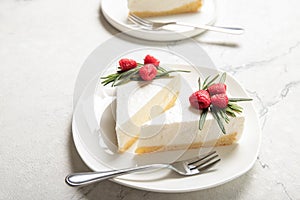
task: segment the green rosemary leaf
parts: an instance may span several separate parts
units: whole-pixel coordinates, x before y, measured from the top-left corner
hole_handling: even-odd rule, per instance
[[[254,99],[248,98],[229,98],[229,102],[233,102],[246,101],[251,101]]]
[[[237,113],[242,113],[244,111],[241,109],[232,109]]]
[[[102,84],[106,84],[112,81],[109,80],[106,80],[101,82]]]
[[[229,124],[229,119],[225,111],[226,110],[219,110],[219,112],[221,116],[227,124],[228,122]]]
[[[226,131],[222,121],[221,120],[216,109],[211,109],[212,112],[211,112],[213,116],[216,120],[218,124],[218,125],[224,134],[226,134]]]
[[[230,107],[227,107],[225,111],[226,111],[226,114],[232,117],[236,117],[235,113],[234,109],[233,111]]]
[[[130,77],[130,80],[137,81],[142,81],[143,80],[138,73],[135,73],[134,75]]]
[[[157,73],[160,74],[161,73],[163,73],[166,72],[159,69],[157,69]]]
[[[173,72],[184,72],[188,73],[191,71],[183,70],[169,70],[171,71],[167,71],[157,75],[156,78],[161,78],[159,77],[165,76]]]
[[[203,83],[203,88],[202,89],[204,89],[204,87],[205,87],[207,82],[210,77],[209,75],[208,77],[206,77]]]
[[[101,79],[105,79],[112,78],[118,76],[118,74],[111,74],[105,77],[101,77]]]
[[[210,86],[219,76],[219,74],[215,76],[212,80],[207,83],[207,86]]]
[[[233,113],[226,111],[226,114],[232,117],[236,117],[237,116]]]
[[[230,108],[238,110],[242,110],[243,108],[240,106],[234,103],[230,103],[229,101],[228,105]]]
[[[112,86],[116,86],[115,85],[119,79],[121,79],[122,76],[120,75],[118,76],[114,79],[114,80],[112,84]]]
[[[219,76],[219,74],[217,75],[211,80],[204,85],[203,83],[203,88],[204,90],[208,88]]]
[[[230,102],[229,100],[228,105],[231,106],[237,106],[240,107],[234,102]]]
[[[130,78],[130,80],[135,81],[142,81],[142,79],[140,77],[134,76]]]
[[[158,70],[162,72],[167,72],[167,70],[162,67],[158,66],[157,69]]]
[[[201,90],[201,80],[199,76],[198,80],[199,90]]]
[[[219,83],[225,83],[226,77],[226,73],[225,72],[221,75]]]
[[[106,79],[101,82],[104,83],[111,82],[115,79],[111,77],[112,78],[106,78]]]
[[[200,116],[199,123],[199,130],[202,130],[204,126],[206,118],[208,111],[208,109],[204,109],[206,110],[203,110]]]
[[[235,112],[240,113],[244,110],[241,108],[239,108],[234,106],[232,107],[233,106],[229,107],[231,106],[228,107],[234,111]]]
[[[105,81],[101,82],[104,86],[114,81],[112,80],[108,80],[110,81]]]
[[[220,115],[223,119],[224,117],[224,112],[223,114],[222,110],[218,109],[219,110],[216,110]]]
[[[100,79],[106,79],[110,77],[108,77],[100,77]]]
[[[226,112],[225,111],[226,121],[227,125],[230,121],[230,120]]]
[[[226,123],[228,124],[230,121],[226,113],[225,114],[226,117],[224,118]]]

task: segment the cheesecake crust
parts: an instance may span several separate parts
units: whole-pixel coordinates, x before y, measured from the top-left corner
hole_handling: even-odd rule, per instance
[[[179,145],[163,146],[165,145],[157,146],[152,146],[138,147],[135,151],[136,154],[142,154],[154,152],[167,151],[175,150],[192,149],[197,149],[203,147],[222,146],[231,145],[237,141],[237,132],[234,132],[232,133],[220,136],[215,142],[202,143],[204,142],[197,142],[190,144],[183,145]]]

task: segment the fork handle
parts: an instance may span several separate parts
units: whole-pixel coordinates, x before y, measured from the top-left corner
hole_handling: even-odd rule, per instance
[[[244,29],[243,28],[233,27],[224,27],[208,25],[197,25],[197,26],[189,24],[182,23],[178,23],[176,22],[177,26],[178,25],[184,26],[191,27],[199,29],[203,29],[213,31],[226,33],[240,35],[238,34],[242,34],[244,33]]]
[[[113,178],[118,176],[132,173],[147,170],[163,168],[167,168],[171,165],[165,164],[150,164],[152,165],[148,165],[131,168],[116,170],[94,172],[74,173],[67,176],[66,176],[65,180],[68,185],[73,186],[81,186],[89,184],[108,179]]]

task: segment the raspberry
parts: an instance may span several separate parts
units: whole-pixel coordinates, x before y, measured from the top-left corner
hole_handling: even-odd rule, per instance
[[[144,64],[152,64],[156,66],[156,67],[159,66],[160,61],[154,57],[150,55],[146,55],[146,57],[144,59]]]
[[[119,63],[119,64],[121,71],[125,71],[135,68],[137,65],[136,61],[135,61],[131,59],[124,58],[120,60]]]
[[[209,107],[211,102],[209,94],[206,90],[200,90],[192,94],[189,98],[190,103],[192,107],[199,109],[205,109]]]
[[[222,83],[218,83],[216,84],[212,84],[212,85],[207,88],[209,89],[207,89],[209,93],[211,96],[215,94],[225,94],[226,92],[226,85]]]
[[[211,101],[212,105],[218,108],[221,108],[222,109],[227,107],[228,103],[228,98],[226,94],[216,94],[212,96],[211,97]]]
[[[155,78],[157,74],[157,70],[155,66],[152,64],[148,64],[144,65],[144,66],[140,68],[139,73],[140,76],[143,80],[148,81],[149,81]]]

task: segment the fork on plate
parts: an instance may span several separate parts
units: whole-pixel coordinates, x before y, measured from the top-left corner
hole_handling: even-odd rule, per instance
[[[244,33],[244,29],[243,28],[235,27],[224,27],[208,25],[194,25],[183,23],[173,21],[167,22],[156,22],[141,18],[131,13],[127,16],[130,21],[144,29],[149,30],[156,30],[160,29],[165,26],[170,25],[177,25],[195,28],[198,29],[202,29],[212,31],[227,33],[232,34],[240,34]]]
[[[94,172],[75,173],[68,175],[65,179],[66,183],[72,186],[81,186],[100,181],[116,177],[122,175],[128,174],[141,171],[148,170],[163,168],[168,168],[174,171],[183,176],[188,176],[200,174],[209,169],[219,162],[221,160],[215,150],[206,154],[190,159],[182,161],[178,161],[170,164],[155,164],[140,166],[132,168],[123,169],[106,171]]]

